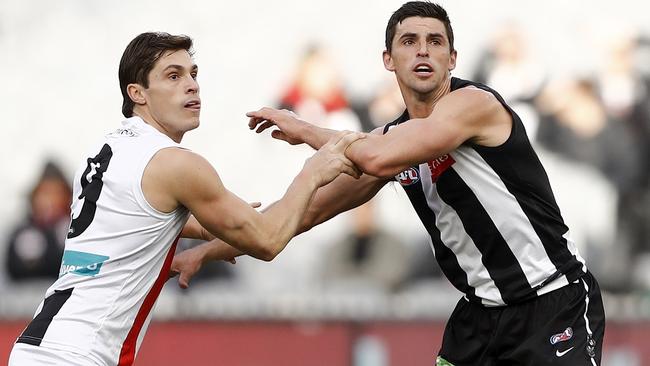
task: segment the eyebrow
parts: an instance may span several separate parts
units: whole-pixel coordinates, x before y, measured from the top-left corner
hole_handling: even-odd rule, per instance
[[[163,72],[166,72],[170,69],[182,70],[186,68],[185,67],[181,65],[173,64],[171,65],[169,65],[163,69]],[[193,64],[190,70],[193,71],[198,71],[198,66],[195,64]]]
[[[443,34],[438,32],[434,33],[427,33],[426,37],[429,38],[440,38],[444,39],[445,38]],[[400,36],[399,39],[408,38],[413,38],[418,36],[418,34],[417,33],[409,32],[407,33],[405,33]]]

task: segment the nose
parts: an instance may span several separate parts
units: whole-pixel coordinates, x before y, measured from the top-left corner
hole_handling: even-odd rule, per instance
[[[198,83],[197,80],[190,76],[189,79],[188,83],[186,87],[186,93],[198,93],[200,88]]]
[[[420,56],[425,57],[429,55],[428,50],[428,43],[425,41],[421,41],[423,42],[419,42],[417,54],[417,56]]]

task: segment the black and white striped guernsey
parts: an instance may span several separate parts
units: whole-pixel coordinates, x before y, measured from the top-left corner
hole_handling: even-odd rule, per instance
[[[570,238],[551,189],[547,175],[529,141],[520,118],[505,102],[497,92],[482,84],[452,77],[451,91],[471,85],[492,93],[503,105],[513,118],[511,134],[505,143],[497,147],[486,147],[467,142],[450,153],[406,170],[395,177],[405,190],[412,204],[431,237],[435,256],[442,270],[455,287],[464,293],[468,300],[488,306],[498,306],[522,302],[561,287],[578,279],[587,271],[584,262]],[[385,126],[384,133],[410,118],[405,111],[401,117]]]

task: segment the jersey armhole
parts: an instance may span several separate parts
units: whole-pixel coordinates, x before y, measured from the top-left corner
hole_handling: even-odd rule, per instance
[[[146,199],[142,186],[142,182],[145,170],[155,155],[163,149],[172,148],[186,149],[176,145],[164,145],[157,148],[158,149],[153,149],[143,156],[140,162],[138,163],[136,172],[137,178],[132,181],[133,182],[132,191],[135,199],[139,207],[152,216],[162,219],[177,215],[180,211],[185,209],[184,207],[179,205],[177,208],[169,212],[164,212],[157,209]]]
[[[505,101],[496,93],[490,89],[482,88],[478,85],[467,85],[469,86],[473,86],[486,92],[492,94],[499,104],[503,107],[510,117],[510,132],[506,140],[502,143],[498,145],[494,146],[489,146],[481,145],[477,143],[469,141],[465,142],[464,144],[473,148],[488,150],[499,150],[505,148],[512,143],[512,141],[519,132],[519,127],[517,121],[520,120],[518,116],[511,107],[507,105]]]

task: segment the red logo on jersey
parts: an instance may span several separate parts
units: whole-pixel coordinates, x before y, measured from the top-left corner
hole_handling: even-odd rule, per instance
[[[431,172],[431,178],[432,182],[436,182],[437,180],[442,174],[448,168],[456,162],[448,153],[442,156],[427,163]]]
[[[567,327],[563,333],[556,334],[551,337],[550,339],[550,343],[554,345],[555,344],[561,342],[566,341],[572,338],[573,334],[573,331],[571,327]]]
[[[403,186],[409,186],[418,182],[419,180],[419,175],[418,170],[412,167],[402,172],[395,177],[398,182]]]

